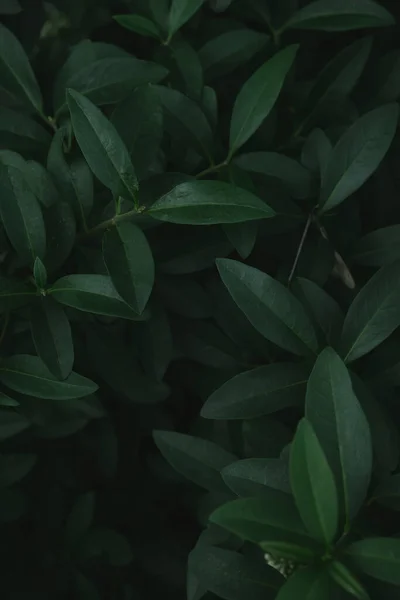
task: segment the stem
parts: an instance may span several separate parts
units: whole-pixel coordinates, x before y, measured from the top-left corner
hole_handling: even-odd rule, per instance
[[[301,253],[310,227],[312,221],[313,215],[311,212],[308,217],[298,249],[296,255],[290,274],[288,280],[288,285],[290,285],[296,270]]]
[[[195,176],[197,180],[198,179],[204,177],[204,176],[218,171],[222,168],[226,166],[228,166],[228,160],[223,161],[223,162],[216,165],[212,165],[199,173]]]
[[[42,112],[38,111],[38,115],[43,122],[55,132],[57,131],[57,126],[53,118],[51,117],[46,117]]]
[[[141,211],[136,208],[132,210],[122,214],[116,215],[109,219],[98,224],[91,229],[85,231],[78,235],[77,240],[81,241],[89,237],[91,237],[110,228],[114,226],[118,223],[125,220],[132,218],[135,216],[139,215]]]

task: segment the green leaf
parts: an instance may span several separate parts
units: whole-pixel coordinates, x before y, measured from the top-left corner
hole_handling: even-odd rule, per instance
[[[159,94],[164,111],[164,125],[166,130],[173,139],[177,139],[180,145],[185,143],[190,147],[194,147],[200,155],[206,157],[211,163],[214,150],[213,135],[209,122],[204,113],[198,104],[179,91],[162,86],[157,86],[157,90]]]
[[[301,160],[304,166],[311,171],[316,172],[320,177],[322,179],[332,151],[332,145],[328,137],[322,130],[317,128],[313,130],[307,139],[303,147]]]
[[[130,543],[124,535],[112,529],[104,528],[93,528],[81,542],[78,552],[81,560],[87,560],[91,562],[97,558],[103,559],[105,558],[110,565],[116,567],[124,567],[130,564],[133,559],[133,555]]]
[[[47,208],[59,201],[59,196],[56,187],[50,174],[43,165],[33,160],[26,161],[25,170],[27,181],[32,191],[42,206]]]
[[[106,266],[114,286],[116,290],[127,304],[140,315],[146,306],[153,288],[155,267],[150,247],[144,234],[140,228],[129,222],[120,222],[106,233],[103,239],[103,255]]]
[[[51,206],[44,214],[47,234],[47,249],[44,261],[48,273],[54,273],[68,258],[74,246],[76,235],[76,223],[72,209],[69,203],[61,201]]]
[[[286,77],[294,61],[298,49],[298,45],[292,45],[279,52],[256,71],[244,85],[238,95],[235,102],[232,115],[230,131],[229,157],[233,156],[236,152],[254,133],[260,126],[272,109],[279,95]]]
[[[1,166],[0,183],[0,214],[8,237],[19,256],[25,263],[33,265],[36,257],[43,258],[46,247],[46,232],[43,218],[39,203],[31,191],[26,181],[19,170],[13,166]]]
[[[350,559],[352,564],[361,571],[366,574],[379,580],[399,585],[400,583],[400,539],[395,539],[378,537],[372,538],[364,539],[349,546],[345,553]]]
[[[145,179],[151,172],[151,168],[156,160],[163,136],[163,117],[160,97],[155,86],[141,86],[128,95],[114,110],[111,117],[111,121],[127,148],[139,180]]]
[[[69,90],[67,96],[68,105],[70,110],[72,123],[76,139],[89,166],[97,178],[107,187],[111,190],[115,197],[121,196],[135,199],[138,187],[137,180],[128,151],[111,122],[86,98],[77,92]]]
[[[200,8],[205,0],[172,0],[169,16],[168,30],[169,38],[171,38]]]
[[[285,27],[300,29],[331,31],[344,31],[375,27],[381,27],[393,25],[395,22],[391,14],[383,7],[371,0],[357,0],[357,2],[348,2],[348,0],[318,0],[311,3],[298,11],[289,21]]]
[[[291,447],[290,456],[290,481],[295,500],[302,519],[311,535],[317,540],[328,545],[332,543],[336,535],[338,526],[338,505],[337,492],[333,474],[320,444],[311,424],[304,418],[299,425]]]
[[[51,141],[51,137],[44,127],[22,112],[18,111],[2,106],[0,117],[0,147],[7,148],[20,152],[40,152],[47,149],[48,145]]]
[[[238,187],[224,182],[212,181],[192,181],[180,184],[153,204],[147,212],[155,219],[167,222],[180,224],[207,225],[233,223],[240,223],[253,220],[273,217],[275,213],[271,208],[256,196]]]
[[[246,63],[264,47],[268,43],[269,37],[262,33],[243,28],[227,31],[209,40],[205,44],[199,51],[199,57],[205,71],[206,77],[210,80],[226,75],[239,66]]]
[[[15,355],[1,362],[0,369],[0,381],[9,388],[13,390],[29,396],[53,400],[67,400],[87,396],[95,392],[99,388],[96,384],[88,379],[78,374],[73,372],[63,381],[58,381],[50,372],[41,360],[37,356],[23,355]]]
[[[19,406],[19,402],[5,394],[4,392],[0,392],[0,406],[15,407]]]
[[[149,61],[139,60],[131,56],[121,57],[103,58],[88,65],[81,69],[74,75],[68,79],[68,88],[81,94],[97,106],[113,104],[122,100],[136,87],[150,83],[157,84],[167,76],[168,72],[163,66]],[[57,115],[64,109],[65,103],[58,108]]]
[[[339,561],[333,561],[329,566],[329,573],[335,582],[350,594],[361,600],[369,600],[370,598],[364,587],[347,567]]]
[[[228,239],[234,247],[242,259],[246,259],[249,257],[253,250],[257,240],[258,230],[258,223],[254,221],[247,221],[249,222],[241,223],[225,224],[223,227],[225,233]]]
[[[202,408],[201,415],[208,419],[248,419],[270,414],[290,406],[301,406],[304,401],[305,388],[309,374],[309,369],[300,364],[284,362],[259,367],[237,375],[225,383],[210,396]]]
[[[311,180],[310,173],[301,165],[297,161],[282,154],[274,152],[252,152],[254,153],[245,154],[238,156],[234,161],[235,164],[246,171],[258,173],[279,179],[287,188],[292,197],[298,199],[303,199],[309,197],[311,184]]]
[[[382,505],[390,508],[394,510],[400,510],[400,475],[398,474],[393,475],[393,476],[383,479],[378,486],[374,491],[372,495],[372,499]]]
[[[3,14],[10,14],[8,15],[19,13],[22,9],[20,4],[18,0],[1,0],[0,5],[0,13]]]
[[[346,316],[340,343],[345,362],[351,362],[368,353],[388,337],[400,324],[400,282],[399,278],[400,270],[400,261],[381,268],[359,292],[350,307]]]
[[[3,407],[0,411],[0,440],[2,441],[12,437],[23,431],[29,427],[30,423],[24,415],[17,412],[13,410],[3,409]]]
[[[47,272],[45,267],[43,263],[38,256],[36,257],[33,268],[33,273],[34,279],[36,284],[39,289],[45,289],[47,282]]]
[[[372,111],[359,118],[344,134],[339,140],[332,152],[327,166],[323,176],[320,199],[320,212],[324,213],[342,202],[361,187],[365,183],[378,167],[389,149],[397,129],[399,114],[399,108],[397,104],[388,104]]]
[[[154,440],[158,448],[164,457],[171,465],[174,469],[184,476],[198,485],[212,491],[226,492],[227,489],[221,476],[221,470],[227,465],[237,460],[236,456],[207,440],[192,436],[180,433],[167,431],[154,431],[153,436]]]
[[[84,275],[83,274],[65,276],[58,280],[47,291],[57,302],[85,312],[114,317],[118,317],[135,320],[140,318],[122,299],[114,288],[110,277],[103,275],[94,275],[96,274]]]
[[[282,541],[307,544],[312,541],[308,537],[291,496],[283,492],[268,487],[261,497],[234,500],[216,509],[210,517],[210,521],[224,528],[245,540],[257,543],[267,540],[272,541]]]
[[[3,454],[0,458],[0,489],[12,486],[24,479],[33,468],[37,461],[37,456],[34,454],[19,453],[21,454]],[[0,418],[2,417],[2,413],[0,413]]]
[[[63,380],[69,376],[72,370],[74,359],[74,350],[70,325],[67,317],[62,307],[50,297],[43,297],[32,305],[30,315],[30,322],[32,335],[36,350],[38,355],[51,373],[58,379]]]
[[[356,241],[351,257],[354,262],[365,266],[380,267],[391,263],[400,260],[400,225],[394,225],[375,230],[369,233]]]
[[[69,550],[73,550],[82,540],[83,536],[87,534],[93,522],[95,506],[95,492],[87,492],[78,496],[69,514],[65,524],[64,535],[64,543]]]
[[[292,286],[292,290],[308,311],[312,320],[321,331],[326,342],[330,343],[335,342],[340,335],[343,326],[344,316],[341,309],[335,300],[328,295],[325,290],[312,281],[304,278],[297,278]]]
[[[316,353],[318,345],[314,329],[299,301],[282,284],[266,274],[256,269],[230,259],[217,259],[217,266],[223,282],[234,300],[255,328],[268,339],[277,345],[297,355],[308,355],[312,352]]]
[[[198,544],[189,556],[189,569],[201,582],[203,587],[217,596],[225,600],[245,600],[250,598],[254,600],[272,600],[283,579],[275,570],[233,551],[202,544]]]
[[[10,30],[0,24],[0,84],[9,91],[19,100],[29,107],[33,108],[39,112],[42,110],[42,98],[40,90],[34,74],[30,64],[23,48],[19,41]]]
[[[161,298],[164,306],[170,311],[182,316],[193,319],[206,319],[212,317],[212,305],[209,297],[204,290],[201,284],[192,278],[182,277],[171,277],[159,275],[157,278],[156,291]]]
[[[168,47],[163,49],[167,54],[164,59],[166,61],[165,65],[168,69],[170,73],[171,86],[178,89],[182,89],[188,96],[200,104],[202,97],[204,87],[203,70],[198,54],[191,44],[181,37],[176,37]]]
[[[283,460],[274,458],[265,459],[251,458],[235,462],[222,469],[221,473],[224,481],[233,492],[242,497],[262,496],[265,492],[268,497],[269,488],[281,491],[287,493],[291,493],[289,478],[288,466]]]
[[[286,583],[282,586],[277,595],[275,600],[293,600],[297,598],[304,600],[322,600],[322,598],[329,598],[332,590],[332,585],[326,573],[313,567],[309,567],[296,570],[294,574],[290,576]]]
[[[306,416],[318,438],[324,453],[335,476],[337,487],[343,506],[347,526],[356,515],[365,499],[370,481],[372,468],[372,447],[370,429],[366,418],[352,387],[350,376],[345,365],[333,349],[327,348],[319,355],[307,384],[306,407]]]
[[[0,312],[7,312],[25,305],[30,301],[33,300],[37,293],[36,289],[32,286],[28,285],[19,279],[8,278],[0,275]]]
[[[53,178],[61,198],[71,206],[78,221],[82,229],[86,229],[86,219],[92,210],[93,204],[93,179],[92,174],[85,160],[81,157],[75,158],[68,164],[64,154],[63,145],[67,136],[67,130],[61,127],[54,135],[50,148],[47,161],[47,167]],[[58,209],[53,210],[55,213]]]
[[[151,37],[155,39],[160,39],[160,32],[158,28],[151,20],[144,17],[140,15],[132,14],[134,15],[116,15],[113,17],[116,22],[125,28],[136,33],[140,35]]]

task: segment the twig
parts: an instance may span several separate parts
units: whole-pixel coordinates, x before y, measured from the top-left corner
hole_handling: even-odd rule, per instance
[[[288,285],[290,286],[292,280],[296,270],[300,257],[304,244],[306,240],[307,236],[313,217],[313,213],[310,213],[307,220],[297,252],[288,280]]]

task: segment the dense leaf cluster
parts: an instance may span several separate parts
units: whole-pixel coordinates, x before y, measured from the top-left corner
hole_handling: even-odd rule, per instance
[[[400,270],[399,137],[400,61],[398,0],[0,0],[0,593],[5,600],[138,600],[160,598],[203,600],[376,600],[400,597]]]

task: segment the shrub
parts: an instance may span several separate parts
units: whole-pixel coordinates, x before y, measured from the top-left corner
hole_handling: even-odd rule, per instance
[[[0,454],[1,589],[4,599],[132,600],[163,597],[213,600],[297,600],[398,598],[400,582],[399,388],[400,384],[400,207],[398,196],[400,53],[398,46],[398,2],[364,0],[135,0],[123,2],[108,0],[1,0],[0,51]]]

